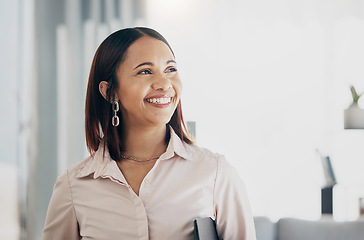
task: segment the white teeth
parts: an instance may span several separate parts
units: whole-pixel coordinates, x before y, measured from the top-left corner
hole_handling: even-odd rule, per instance
[[[166,104],[171,102],[171,98],[154,98],[152,99],[147,99],[148,102],[158,104]]]

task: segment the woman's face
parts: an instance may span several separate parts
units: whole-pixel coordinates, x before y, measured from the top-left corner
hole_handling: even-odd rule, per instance
[[[174,112],[179,101],[182,89],[182,85],[178,74],[177,67],[174,56],[167,45],[163,42],[152,37],[144,36],[133,43],[127,50],[124,61],[120,65],[117,70],[117,75],[119,83],[119,88],[117,92],[116,99],[121,100],[121,110],[123,115],[124,123],[128,128],[134,125],[139,126],[149,126],[164,125],[169,122]]]

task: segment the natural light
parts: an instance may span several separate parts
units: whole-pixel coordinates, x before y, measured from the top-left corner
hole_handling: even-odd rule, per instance
[[[254,216],[265,216],[274,222],[289,217],[316,221],[321,218],[321,189],[326,182],[319,153],[330,157],[337,182],[334,188],[333,219],[339,221],[351,221],[359,218],[359,199],[364,197],[364,131],[359,129],[344,129],[344,110],[352,104],[351,85],[360,93],[364,93],[364,18],[363,1],[309,1],[188,0],[151,0],[75,1],[19,0],[1,2],[1,31],[7,36],[1,39],[3,72],[0,107],[3,114],[1,125],[4,136],[0,141],[5,151],[1,151],[0,166],[4,173],[0,182],[0,192],[5,193],[0,206],[0,239],[40,239],[48,204],[56,178],[70,166],[82,160],[87,154],[84,135],[84,103],[88,73],[96,48],[107,35],[120,28],[140,25],[154,28],[168,40],[177,58],[178,70],[183,83],[182,105],[185,120],[195,122],[197,144],[224,155],[237,170],[245,183]],[[359,107],[364,108],[364,95],[359,101]]]

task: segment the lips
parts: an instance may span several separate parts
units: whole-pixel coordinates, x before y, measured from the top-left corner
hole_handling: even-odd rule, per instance
[[[154,96],[147,98],[146,99],[147,102],[155,105],[165,106],[170,104],[172,101],[173,96],[169,95],[160,95],[158,96]]]

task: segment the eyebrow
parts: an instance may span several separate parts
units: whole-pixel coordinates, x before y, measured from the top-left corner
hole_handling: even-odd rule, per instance
[[[149,66],[153,66],[155,65],[151,62],[146,62],[142,63],[138,65],[134,68],[134,70],[142,66],[146,66],[145,65]],[[174,60],[169,60],[165,63],[167,64],[174,63],[176,64],[176,61]]]
[[[169,60],[165,63],[169,64],[170,63],[175,63],[176,65],[176,61],[174,60]]]

